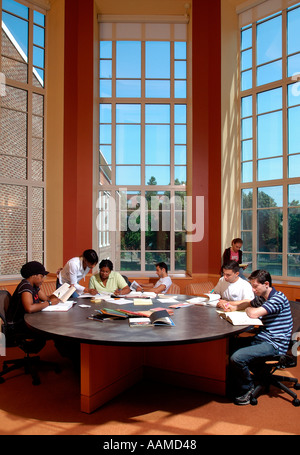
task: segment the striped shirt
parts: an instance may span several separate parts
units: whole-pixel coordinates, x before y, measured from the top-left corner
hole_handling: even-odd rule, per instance
[[[291,313],[290,304],[286,296],[282,292],[278,291],[273,287],[267,300],[262,304],[262,308],[266,309],[267,313],[266,315],[261,317],[263,324],[261,331],[256,336],[257,339],[271,343],[274,347],[278,349],[280,355],[286,353],[289,346],[293,326],[293,322]]]

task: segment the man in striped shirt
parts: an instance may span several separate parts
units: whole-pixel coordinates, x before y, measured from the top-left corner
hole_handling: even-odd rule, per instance
[[[293,324],[289,301],[283,293],[272,287],[272,280],[269,272],[262,270],[256,270],[250,275],[249,279],[255,296],[254,300],[240,302],[238,306],[229,306],[229,310],[244,309],[250,318],[261,318],[263,325],[258,333],[252,337],[242,337],[234,339],[233,353],[230,358],[230,374],[235,387],[235,404],[245,405],[250,403],[251,394],[254,388],[253,378],[250,372],[258,372],[259,368],[266,357],[282,354],[286,354],[288,348],[292,332]]]

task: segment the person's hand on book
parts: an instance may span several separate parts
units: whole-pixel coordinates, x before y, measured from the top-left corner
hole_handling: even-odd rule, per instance
[[[217,304],[217,308],[218,307],[225,311],[232,311],[236,308],[232,308],[234,307],[227,301],[223,299],[220,299]]]
[[[96,289],[86,288],[84,289],[84,293],[85,293],[89,294],[94,295],[98,294],[98,291]]]

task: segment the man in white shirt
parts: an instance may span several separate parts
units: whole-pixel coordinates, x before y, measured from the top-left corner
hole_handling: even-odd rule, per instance
[[[159,262],[161,263],[156,264],[156,273],[159,278],[159,280],[155,283],[154,287],[152,284],[143,284],[139,286],[142,286],[136,290],[140,290],[150,292],[154,292],[157,294],[161,294],[159,293],[166,294],[172,283],[171,279],[168,275],[168,269],[167,265],[163,262]]]
[[[97,265],[98,261],[98,257],[97,253],[93,250],[89,249],[90,250],[85,250],[81,256],[70,259],[65,265],[59,272],[57,286],[67,283],[74,286],[76,289],[72,297],[74,298],[83,293],[97,294],[97,290],[78,284],[87,274],[91,269]]]
[[[229,263],[223,266],[223,277],[220,278],[219,281],[214,289],[214,293],[221,295],[221,298],[217,305],[219,307],[223,308],[227,306],[229,302],[233,302],[237,305],[240,301],[247,300],[253,300],[254,296],[251,285],[248,281],[244,280],[239,277],[239,264],[235,261],[230,261]]]

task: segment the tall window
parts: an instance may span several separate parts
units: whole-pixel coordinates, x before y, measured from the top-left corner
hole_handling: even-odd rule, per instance
[[[241,27],[240,54],[241,138],[241,231],[244,244],[243,248],[245,261],[252,261],[252,269],[261,268],[267,269],[274,276],[292,279],[300,277],[300,100],[300,40],[299,36],[300,18],[300,3],[289,8],[269,15],[254,22]]]
[[[2,21],[1,38],[1,61],[0,65],[1,81],[0,138],[0,224],[1,228],[0,241],[0,276],[8,277],[19,275],[21,266],[29,260],[37,260],[44,263],[44,114],[45,92],[45,14],[30,7],[12,0],[2,0],[0,13]]]
[[[97,219],[99,254],[101,258],[109,257],[113,260],[116,269],[127,271],[153,271],[155,262],[162,261],[167,263],[171,271],[186,269],[186,251],[185,212],[187,137],[187,59],[186,24],[126,24],[118,23],[112,24],[100,23],[99,64],[99,139],[98,206],[99,210]]]

